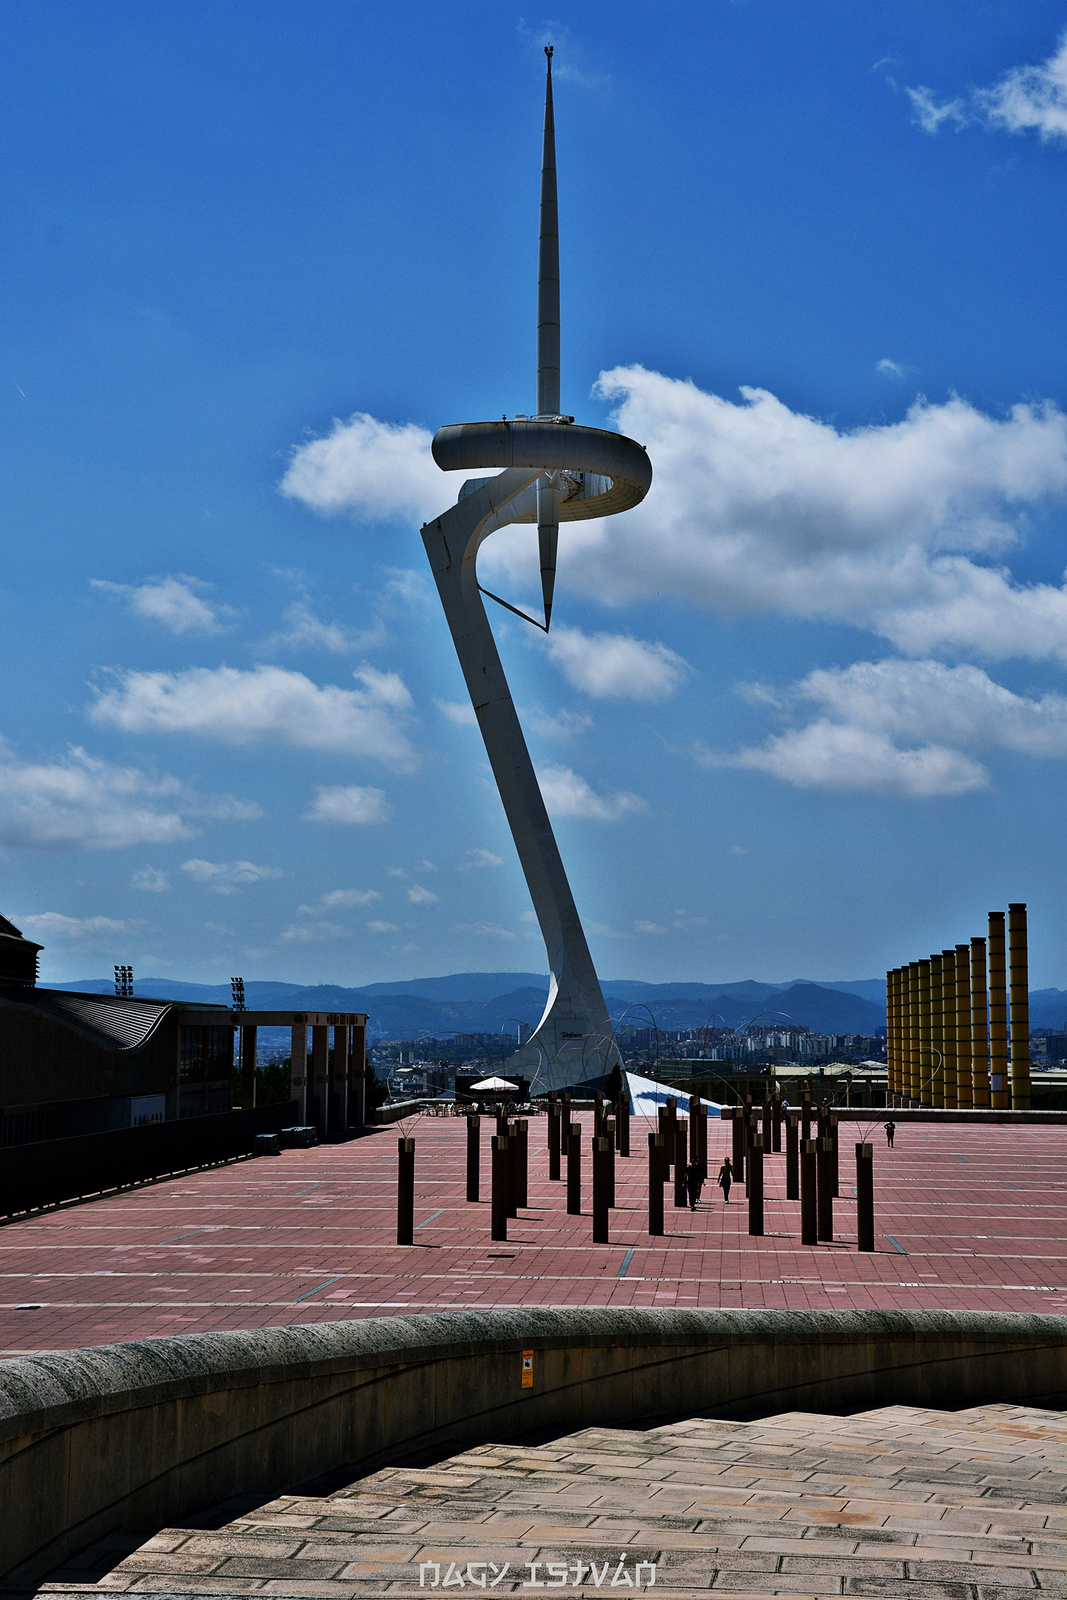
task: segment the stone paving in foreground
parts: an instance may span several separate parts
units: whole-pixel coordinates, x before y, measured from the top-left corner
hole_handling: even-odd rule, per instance
[[[1061,1312],[1067,1309],[1067,1127],[901,1126],[892,1153],[875,1127],[876,1253],[856,1252],[851,1144],[867,1130],[842,1125],[841,1198],[836,1208],[837,1243],[808,1249],[799,1242],[799,1204],[784,1200],[784,1156],[769,1158],[766,1236],[749,1237],[743,1191],[726,1208],[711,1183],[696,1213],[666,1207],[667,1238],[650,1240],[646,1230],[647,1128],[634,1119],[632,1158],[617,1162],[617,1199],[609,1246],[591,1245],[587,1154],[584,1216],[566,1215],[564,1185],[548,1182],[544,1118],[530,1121],[530,1207],[511,1223],[508,1243],[490,1242],[488,1200],[465,1202],[465,1122],[424,1116],[410,1130],[416,1139],[416,1247],[395,1246],[396,1128],[351,1141],[195,1173],[0,1226],[0,1354],[6,1356],[149,1336],[445,1310],[530,1305],[635,1305],[817,1309],[886,1307]],[[727,1148],[726,1126],[711,1122],[708,1153],[713,1174]],[[488,1121],[483,1119],[482,1194],[488,1195]]]
[[[844,1418],[794,1412],[754,1423],[694,1420],[640,1430],[588,1429],[535,1446],[513,1443],[475,1448],[428,1468],[389,1468],[326,1494],[287,1495],[257,1508],[225,1508],[210,1528],[167,1528],[140,1542],[115,1535],[42,1584],[39,1594],[135,1592],[354,1598],[473,1593],[654,1595],[669,1600],[689,1596],[884,1596],[905,1600],[1013,1600],[1062,1595],[1067,1564],[1067,1419],[1059,1413],[1004,1404],[951,1413],[896,1406]]]

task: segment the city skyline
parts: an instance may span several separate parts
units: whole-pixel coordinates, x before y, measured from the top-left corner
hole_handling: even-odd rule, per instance
[[[893,17],[754,3],[665,13],[650,37],[635,7],[586,6],[554,25],[567,410],[644,443],[657,475],[644,505],[562,539],[551,636],[504,617],[493,625],[599,970],[649,981],[875,977],[914,949],[954,943],[1009,899],[1029,902],[1033,987],[1067,983],[1060,795],[1067,744],[1066,437],[1059,189],[1067,156],[1067,16],[1043,0],[1011,19],[990,6],[900,7]],[[8,141],[4,422],[10,671],[0,734],[0,910],[44,946],[42,978],[75,981],[129,961],[137,972],[216,983],[227,975],[360,984],[433,972],[526,970],[541,942],[424,565],[417,527],[459,487],[432,464],[429,437],[448,419],[534,412],[532,315],[543,24],[510,7],[368,8],[356,24],[338,3],[299,24],[280,7],[189,8],[177,19],[58,4],[9,10],[3,32],[21,75],[0,115]],[[513,529],[494,538],[483,580],[520,607],[538,603],[539,564]],[[464,69],[427,105],[445,49]]]

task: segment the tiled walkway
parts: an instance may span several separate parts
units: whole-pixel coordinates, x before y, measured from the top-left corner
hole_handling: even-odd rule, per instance
[[[767,1233],[750,1239],[743,1192],[727,1208],[711,1183],[696,1214],[666,1206],[667,1238],[651,1240],[646,1231],[646,1128],[634,1120],[632,1159],[617,1162],[617,1199],[609,1246],[591,1244],[587,1154],[585,1215],[566,1215],[564,1185],[548,1182],[544,1118],[530,1123],[530,1207],[511,1223],[506,1245],[489,1241],[489,1204],[464,1201],[465,1122],[425,1117],[408,1129],[416,1139],[416,1246],[398,1249],[395,1242],[396,1127],[356,1141],[262,1158],[176,1179],[0,1227],[0,1354],[6,1356],[148,1336],[481,1306],[588,1304],[821,1309],[889,1307],[1063,1312],[1067,1307],[1067,1128],[901,1126],[891,1153],[875,1128],[876,1254],[856,1252],[851,1141],[868,1130],[842,1125],[841,1198],[835,1207],[837,1243],[807,1249],[799,1242],[799,1204],[784,1200],[784,1156],[767,1159]],[[711,1174],[728,1147],[725,1126],[709,1124]],[[483,1118],[482,1193],[488,1195],[488,1122]]]
[[[846,1418],[791,1413],[753,1423],[695,1419],[642,1430],[591,1428],[538,1445],[515,1443],[479,1446],[429,1468],[393,1467],[331,1492],[291,1494],[264,1505],[222,1507],[206,1524],[166,1528],[147,1538],[113,1534],[54,1574],[39,1594],[153,1593],[158,1597],[262,1595],[361,1600],[461,1589],[511,1594],[550,1590],[589,1597],[601,1589],[678,1600],[702,1594],[746,1600],[773,1594],[815,1600],[839,1594],[913,1600],[1018,1600],[1063,1594],[1067,1423],[1056,1413],[1003,1404],[952,1413],[892,1406]]]

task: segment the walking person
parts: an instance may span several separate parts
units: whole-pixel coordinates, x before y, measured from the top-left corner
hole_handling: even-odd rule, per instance
[[[699,1201],[704,1179],[702,1164],[694,1163],[686,1166],[685,1179],[690,1209],[695,1210]]]
[[[728,1204],[730,1191],[733,1180],[733,1171],[730,1158],[726,1156],[720,1168],[717,1179],[717,1184],[723,1190],[724,1203]]]
[[[891,1119],[885,1123],[885,1134],[888,1148],[893,1150],[896,1125],[894,1121]]]

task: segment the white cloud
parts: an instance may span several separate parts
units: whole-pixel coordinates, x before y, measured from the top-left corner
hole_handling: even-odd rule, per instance
[[[447,720],[458,726],[477,727],[477,718],[472,704],[468,702],[460,702],[444,701],[435,698],[434,703]]]
[[[409,708],[411,699],[399,676],[365,667],[354,675],[364,688],[352,691],[333,686],[319,687],[299,672],[262,664],[249,671],[226,667],[189,669],[177,673],[138,671],[120,673],[117,687],[99,691],[89,714],[96,722],[134,733],[170,733],[199,735],[234,745],[267,742],[373,757],[405,771],[415,766],[415,755],[395,716]]]
[[[480,848],[466,850],[467,860],[461,864],[459,870],[494,868],[503,866],[504,858],[488,850]]]
[[[918,797],[961,794],[985,786],[989,774],[973,757],[978,752],[1001,749],[1041,758],[1067,758],[1067,696],[1055,693],[1032,696],[1014,694],[973,665],[948,666],[937,661],[886,660],[813,671],[781,695],[762,688],[758,698],[783,710],[814,703],[820,713],[810,725],[771,737],[762,748],[745,750],[727,760],[732,764],[756,768],[803,787],[873,792]]]
[[[132,887],[143,891],[160,893],[168,891],[171,886],[168,874],[151,866],[147,866],[133,873],[131,881]]]
[[[417,905],[430,905],[439,903],[439,896],[419,885],[413,885],[407,889],[407,896],[410,902]]]
[[[514,933],[505,928],[482,921],[478,921],[472,924],[460,923],[455,924],[456,930],[476,937],[489,939],[501,942],[515,942],[517,937]]]
[[[653,921],[641,920],[637,920],[634,925],[636,931],[646,935],[661,935],[666,934],[667,930],[665,926]]]
[[[198,858],[194,858],[182,863],[181,870],[196,883],[222,895],[232,895],[244,887],[268,880],[281,878],[284,874],[280,868],[259,865],[247,860],[217,863]]]
[[[644,642],[631,636],[605,633],[586,635],[578,628],[558,624],[545,642],[546,652],[573,686],[595,697],[625,698],[640,701],[661,701],[672,694],[688,668],[682,657],[663,645]]]
[[[203,599],[198,590],[203,591],[209,586],[188,575],[178,574],[151,579],[140,585],[122,585],[98,579],[90,580],[91,586],[99,591],[112,594],[125,600],[132,612],[148,620],[159,622],[178,634],[190,631],[216,631],[221,625],[222,616],[230,614],[230,608],[216,606]]]
[[[195,837],[197,831],[185,818],[211,807],[212,801],[189,790],[174,777],[148,773],[137,768],[115,766],[73,746],[65,759],[36,762],[19,759],[9,747],[0,742],[0,847],[120,849],[136,845],[167,843]]]
[[[378,920],[374,920],[367,923],[367,927],[369,931],[379,934],[392,933],[398,933],[399,929],[397,925],[387,921]]]
[[[345,785],[319,786],[313,800],[303,814],[303,820],[329,824],[350,825],[366,825],[387,823],[393,815],[393,808],[388,802],[384,791],[370,786]]]
[[[916,798],[959,795],[983,787],[988,780],[984,768],[959,752],[935,744],[915,749],[900,749],[884,734],[820,719],[806,727],[771,737],[763,748],[742,750],[728,764],[761,770],[798,787],[843,792],[863,791],[890,796]]]
[[[525,714],[532,727],[542,737],[563,742],[567,742],[583,735],[593,728],[593,719],[588,714],[563,709],[551,715],[540,710],[532,710]]]
[[[137,936],[147,925],[143,921],[114,919],[102,916],[75,919],[55,911],[20,917],[20,926],[38,942],[46,944],[58,941],[106,947],[114,944],[115,940]]]
[[[946,121],[959,128],[978,122],[1014,133],[1036,130],[1043,142],[1067,141],[1067,36],[1065,32],[1053,54],[1044,62],[1012,68],[990,87],[974,90],[967,96],[939,103],[927,87],[907,89],[918,123],[927,132],[935,134]]]
[[[344,926],[324,921],[312,923],[293,924],[282,931],[278,936],[278,943],[306,944],[337,940],[353,937],[351,930]]]
[[[1067,657],[1067,589],[1044,584],[1018,585],[1005,570],[973,560],[1009,546],[1026,511],[1067,492],[1067,416],[1051,403],[1017,406],[999,420],[956,398],[938,406],[916,401],[903,421],[845,431],[794,412],[764,390],[745,388],[739,405],[637,366],[602,374],[600,392],[619,401],[616,418],[625,432],[646,442],[657,474],[646,500],[623,518],[570,524],[560,552],[565,582],[613,605],[671,598],[739,615],[773,611],[788,617],[843,621],[874,630],[912,653],[942,647],[994,656]],[[486,553],[506,568],[520,548],[509,530],[488,543]]]
[[[455,502],[460,484],[470,473],[441,473],[430,454],[431,432],[414,424],[388,424],[360,412],[345,422],[335,419],[330,434],[295,448],[280,487],[282,493],[323,514],[349,513],[374,520],[422,522]]]
[[[284,614],[285,627],[265,642],[265,649],[318,649],[337,654],[346,654],[356,650],[365,650],[381,643],[386,638],[384,626],[378,621],[363,630],[350,630],[338,623],[325,621],[316,614],[307,598],[303,597],[291,602]]]
[[[329,909],[342,910],[369,904],[381,899],[381,895],[378,891],[370,890],[338,889],[324,894],[320,899],[320,906]],[[306,909],[301,907],[301,912]]]
[[[905,375],[905,370],[903,366],[889,358],[881,358],[876,365],[876,371],[901,380]]]
[[[648,809],[647,802],[637,795],[629,792],[617,792],[609,796],[597,794],[584,779],[569,768],[561,766],[548,766],[538,770],[538,778],[547,809],[558,817],[612,822],[626,816],[643,813]]]

